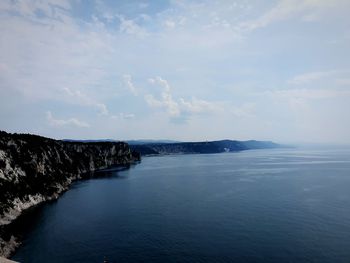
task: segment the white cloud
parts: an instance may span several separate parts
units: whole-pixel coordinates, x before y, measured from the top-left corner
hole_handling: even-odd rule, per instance
[[[338,99],[342,98],[342,99],[346,98],[350,99],[350,90],[344,89],[310,89],[307,88],[303,89],[294,89],[282,90],[268,91],[263,93],[270,97],[274,100],[280,102],[285,100],[293,110],[297,109],[299,111],[304,108],[308,106],[311,102],[323,100]]]
[[[231,106],[230,113],[231,111],[233,115],[237,117],[245,118],[247,117],[251,117],[255,115],[256,105],[255,103],[254,103],[249,102],[245,103],[239,107]]]
[[[312,21],[316,20],[321,19],[323,14],[329,15],[334,10],[339,10],[343,8],[349,7],[349,2],[345,0],[299,0],[298,1],[292,0],[279,0],[275,6],[262,15],[256,19],[251,20],[240,23],[239,28],[246,30],[253,30],[259,28],[265,27],[273,23],[297,17],[305,21]]]
[[[333,72],[333,69],[350,68],[348,56],[349,36],[349,0],[328,0],[220,1],[172,1],[160,4],[151,2],[147,10],[135,3],[125,5],[118,2],[102,1],[88,9],[84,7],[84,1],[52,0],[45,1],[1,0],[0,5],[0,120],[0,128],[11,130],[14,126],[24,128],[31,127],[39,133],[61,137],[64,130],[66,137],[96,136],[143,137],[144,133],[150,136],[176,136],[188,139],[226,136],[259,137],[264,129],[266,137],[292,138],[297,125],[290,116],[299,108],[314,107],[314,114],[305,116],[305,125],[312,126],[314,117],[325,118],[325,111],[332,110],[327,118],[335,120],[330,129],[335,131],[349,131],[350,123],[343,112],[349,112],[347,105],[350,100],[346,89],[349,85],[349,72]],[[79,118],[95,125],[94,129],[81,129],[72,136],[67,129],[46,129],[39,117],[34,123],[23,122],[28,114],[40,116],[53,103],[58,110],[54,115],[66,116],[61,112],[74,111],[74,104],[94,109],[98,114],[91,114],[90,110],[81,111]],[[156,74],[167,78],[150,78],[151,90],[149,85],[142,86],[137,81]],[[119,77],[121,81],[120,89],[129,89],[130,93],[116,90],[115,81]],[[189,120],[180,128],[176,126],[176,120]],[[58,120],[60,124],[76,122],[72,120]],[[124,125],[120,125],[121,120],[132,119]],[[293,72],[302,73],[288,78]],[[280,91],[266,91],[277,87]],[[337,140],[348,140],[348,135]],[[141,98],[133,97],[137,93]],[[123,78],[125,72],[129,77]],[[272,125],[266,126],[268,120]],[[253,31],[260,28],[265,30]]]
[[[159,77],[154,78],[150,78],[148,79],[149,83],[153,84],[157,84],[163,88],[166,92],[170,92],[170,86],[167,80],[163,79],[162,78],[158,76]]]
[[[55,119],[50,111],[49,110],[46,114],[47,120],[50,125],[55,127],[59,127],[68,126],[73,127],[86,128],[91,126],[87,123],[79,120],[75,118],[71,118],[66,120],[62,119]]]
[[[148,34],[146,30],[142,27],[139,25],[138,25],[136,21],[132,19],[125,19],[123,15],[119,15],[116,17],[118,17],[120,21],[120,25],[119,28],[120,32],[125,33],[130,35],[134,35],[142,38],[147,36]]]
[[[186,101],[185,99],[181,98],[180,98],[179,102],[181,110],[188,113],[193,114],[208,113],[219,112],[224,110],[223,107],[218,104],[219,103],[214,103],[199,99],[193,97],[191,101]]]
[[[135,114],[131,113],[120,113],[117,115],[112,115],[111,118],[114,119],[119,119],[126,120],[133,119],[135,118]]]
[[[86,106],[93,107],[97,109],[101,115],[107,115],[110,113],[109,112],[106,105],[102,103],[100,103],[89,97],[85,94],[78,90],[74,91],[68,88],[63,88],[63,89],[67,95],[71,98],[73,103],[75,103]]]
[[[183,115],[189,115],[222,111],[224,109],[216,103],[214,103],[199,99],[193,97],[191,101],[187,101],[183,98],[179,98],[178,100],[175,100],[171,92],[171,88],[168,82],[164,79],[160,77],[155,78],[150,78],[148,83],[159,85],[162,89],[159,99],[156,99],[153,95],[149,94],[145,95],[145,99],[147,103],[150,107],[157,108],[164,108],[171,117],[186,117]]]
[[[123,80],[125,85],[130,92],[135,96],[139,95],[138,94],[138,92],[132,81],[132,79],[131,75],[126,74],[124,75],[123,76]]]
[[[92,86],[101,85],[107,73],[106,60],[110,55],[113,49],[110,45],[106,33],[94,23],[86,24],[85,30],[81,30],[78,22],[74,20],[70,12],[70,1],[36,1],[0,1],[3,7],[1,16],[0,29],[2,40],[0,44],[0,60],[6,67],[6,71],[0,71],[0,77],[3,84],[1,88],[9,90],[18,90],[20,94],[33,100],[59,100],[63,102],[67,101],[67,94],[62,94],[62,87],[74,87],[74,90],[80,90],[82,94]],[[73,97],[77,97],[80,104],[84,99],[86,104],[94,104],[101,114],[107,114],[107,109],[105,105],[96,101],[103,97],[103,92],[92,90],[90,97],[98,97],[94,101],[84,98],[78,92],[68,101],[73,102]],[[4,3],[7,3],[11,10],[4,11]],[[13,11],[17,15],[11,15]]]
[[[169,28],[175,28],[176,24],[174,21],[170,20],[166,20],[164,23],[165,26]]]
[[[145,9],[149,7],[149,3],[144,2],[140,2],[142,3],[139,3],[139,8],[141,9]]]
[[[57,11],[67,10],[71,9],[70,1],[66,0],[45,0],[47,1],[34,0],[30,1],[22,0],[13,1],[9,0],[2,0],[0,6],[0,10],[5,11],[10,11],[18,13],[25,16],[35,16],[35,12],[39,11],[43,13],[49,17],[55,17]]]
[[[315,81],[321,79],[325,77],[332,76],[330,75],[334,74],[334,71],[322,71],[318,72],[311,72],[295,76],[291,80],[287,81],[291,84],[300,85],[300,84],[304,84]]]
[[[141,14],[137,17],[139,18],[144,21],[150,22],[148,21],[152,20],[152,17],[146,14]]]
[[[158,100],[159,99],[154,98],[154,96],[150,94],[145,95],[145,99],[148,105],[154,108],[162,108],[166,109],[166,110],[171,117],[179,117],[181,112],[180,111],[178,103],[174,101],[170,93],[164,92],[163,92],[161,96],[162,98]]]
[[[160,97],[162,97],[160,99],[156,99],[153,95],[149,94],[145,95],[145,99],[148,105],[155,108],[162,108],[166,109],[169,115],[173,117],[177,117],[180,116],[181,111],[180,113],[179,105],[173,98],[171,92],[170,86],[169,86],[168,82],[160,77],[156,77],[155,79],[151,78],[150,77],[149,82],[152,84],[158,84],[162,89]]]
[[[289,84],[298,85],[300,85],[312,83],[319,81],[330,81],[337,82],[337,79],[340,79],[341,76],[347,76],[350,72],[350,70],[346,69],[341,69],[343,70],[337,70],[321,71],[309,72],[298,75],[289,80],[288,81]]]

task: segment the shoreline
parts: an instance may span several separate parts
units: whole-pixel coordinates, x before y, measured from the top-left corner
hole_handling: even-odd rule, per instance
[[[112,167],[107,167],[88,172],[83,175],[79,175],[74,178],[69,180],[69,183],[62,188],[51,196],[47,197],[42,196],[39,202],[29,202],[25,203],[24,208],[19,210],[13,209],[6,215],[0,218],[0,258],[9,258],[14,255],[17,249],[21,244],[21,238],[17,236],[12,230],[13,226],[20,222],[21,218],[29,214],[33,210],[45,204],[52,202],[57,201],[61,195],[70,190],[70,186],[74,183],[81,181],[88,180],[96,178],[100,178],[104,176],[98,176],[99,172],[121,171],[129,169],[132,165],[137,165],[141,161],[135,161],[129,165],[120,165]]]
[[[31,208],[48,201],[57,199],[64,192],[68,190],[71,184],[75,181],[83,179],[88,179],[98,175],[97,171],[108,169],[125,169],[142,160],[140,154],[131,150],[128,144],[123,142],[69,142],[28,134],[11,134],[0,130],[0,256],[4,256],[9,257],[19,245],[18,238],[12,235],[11,230],[12,223],[25,211]]]

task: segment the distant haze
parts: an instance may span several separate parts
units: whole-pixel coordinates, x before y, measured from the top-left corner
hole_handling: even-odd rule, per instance
[[[28,132],[56,138],[85,139],[167,139],[183,141],[201,141],[223,139],[251,140],[270,140],[286,143],[298,142],[350,144],[350,1],[346,0],[196,1],[174,0],[169,1],[59,0],[0,0],[0,129],[10,132]]]

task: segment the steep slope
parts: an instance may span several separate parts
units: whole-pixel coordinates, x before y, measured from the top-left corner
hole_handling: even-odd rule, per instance
[[[93,171],[106,168],[113,166],[127,166],[136,161],[140,160],[140,156],[129,148],[128,144],[121,142],[97,142],[93,143],[75,142],[70,142],[55,140],[33,135],[19,134],[11,134],[0,131],[0,236],[4,225],[8,224],[19,216],[23,210],[47,200],[56,199],[63,190],[64,192],[74,180],[90,177]],[[0,254],[6,254],[1,247],[3,241],[0,237]]]

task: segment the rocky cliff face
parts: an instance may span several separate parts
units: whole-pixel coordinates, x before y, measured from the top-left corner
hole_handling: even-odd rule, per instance
[[[136,161],[140,161],[140,156],[136,153],[131,151],[127,143],[119,142],[98,142],[94,143],[72,142],[60,141],[33,135],[19,134],[11,134],[0,131],[0,227],[8,224],[19,216],[23,210],[38,204],[44,201],[57,198],[61,192],[67,189],[71,182],[77,179],[90,177],[93,171],[114,166],[127,166]],[[6,253],[6,248],[2,248],[1,243],[6,244],[0,237],[0,255]]]

